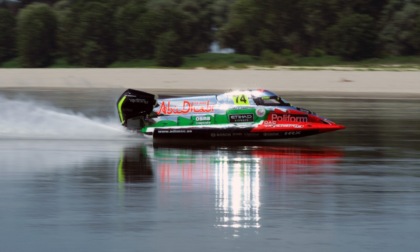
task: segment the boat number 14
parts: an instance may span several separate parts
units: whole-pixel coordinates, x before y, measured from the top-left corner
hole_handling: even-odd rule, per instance
[[[249,105],[249,101],[246,95],[244,94],[240,95],[237,95],[233,96],[234,104],[237,105]]]

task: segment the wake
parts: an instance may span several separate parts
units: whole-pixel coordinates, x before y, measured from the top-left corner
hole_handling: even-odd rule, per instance
[[[15,139],[86,139],[99,140],[122,139],[132,136],[132,133],[128,132],[119,123],[117,118],[91,118],[79,113],[57,108],[47,104],[43,104],[39,102],[14,100],[0,97],[0,138]]]

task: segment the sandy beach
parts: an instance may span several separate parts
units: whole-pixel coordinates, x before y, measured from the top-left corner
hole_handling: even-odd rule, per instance
[[[187,91],[193,93],[198,93],[202,91],[257,88],[262,88],[280,92],[292,93],[297,92],[350,95],[365,95],[371,97],[420,97],[420,71],[346,71],[324,70],[302,70],[304,71],[282,69],[264,70],[249,69],[239,70],[208,70],[204,69],[190,70],[166,69],[138,69],[134,68],[126,69],[119,68],[105,69],[89,69],[0,69],[0,88],[122,88],[132,88],[142,90],[176,90],[180,92]]]

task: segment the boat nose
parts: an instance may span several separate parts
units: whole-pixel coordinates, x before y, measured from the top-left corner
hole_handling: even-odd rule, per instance
[[[337,130],[342,130],[347,128],[343,125],[336,124]]]
[[[347,128],[344,125],[338,124],[332,121],[325,118],[324,117],[322,121],[330,126],[330,128],[332,128],[334,130],[341,130]]]

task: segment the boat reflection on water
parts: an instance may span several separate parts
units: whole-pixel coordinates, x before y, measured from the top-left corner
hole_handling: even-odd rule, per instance
[[[261,188],[274,188],[288,180],[289,176],[304,174],[318,174],[332,171],[335,163],[339,162],[342,156],[342,152],[333,148],[324,148],[304,146],[288,146],[276,144],[255,145],[241,143],[240,145],[198,146],[193,147],[156,145],[152,146],[141,146],[125,149],[119,169],[124,177],[123,182],[134,182],[151,181],[153,176],[159,192],[159,196],[166,198],[170,197],[171,193],[186,193],[187,197],[192,197],[188,202],[199,207],[207,207],[206,211],[214,211],[217,227],[246,228],[260,228],[260,207],[263,193]]]
[[[125,147],[121,155],[118,166],[118,179],[120,183],[152,182],[153,180],[153,173],[151,161],[147,154],[147,147],[143,145],[138,145],[140,146]]]
[[[216,209],[220,212],[218,226],[238,228],[259,228],[261,198],[263,193],[261,187],[271,188],[275,188],[289,180],[292,174],[317,174],[330,171],[332,167],[328,165],[336,163],[342,155],[339,151],[333,149],[308,147],[260,146],[251,146],[235,152],[235,151],[223,154],[216,160],[214,168],[215,175]]]
[[[259,221],[260,217],[259,211],[260,207],[260,185],[261,167],[258,158],[250,157],[237,157],[230,160],[227,156],[223,156],[215,165],[215,190],[216,198],[215,207],[217,214],[217,226],[224,227],[241,228],[260,227]]]

